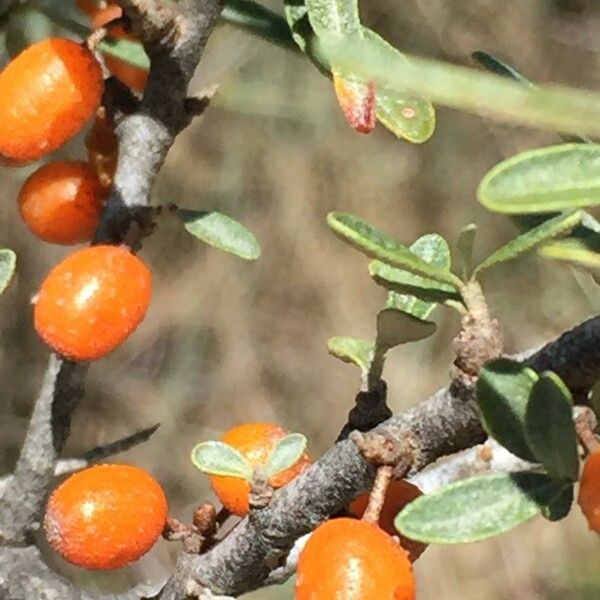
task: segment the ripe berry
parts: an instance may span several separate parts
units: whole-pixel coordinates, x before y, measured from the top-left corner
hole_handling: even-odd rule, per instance
[[[44,341],[56,352],[73,360],[86,361],[96,360],[123,343],[142,321],[150,302],[152,289],[150,272],[141,260],[124,247],[100,245],[80,250],[68,256],[51,271],[43,283],[37,296],[34,312],[35,328]]]
[[[404,550],[389,536],[375,525],[364,521],[345,518],[338,518],[326,522],[318,527],[311,536],[300,554],[297,571],[296,600],[415,600],[415,583],[411,564]]]
[[[148,70],[136,67],[109,55],[104,54],[104,62],[113,75],[123,83],[135,91],[142,92],[145,88],[149,74]],[[121,7],[113,3],[102,9],[92,16],[92,24],[94,28],[99,28],[104,26],[114,20],[122,17],[123,13]],[[120,25],[108,27],[108,34],[116,38],[120,38],[135,41],[136,37],[128,32]]]
[[[21,164],[38,159],[54,151],[79,132],[98,108],[103,90],[102,70],[100,65],[89,49],[71,40],[59,38],[49,38],[36,43],[25,50],[9,63],[0,75],[0,157],[8,164]]]
[[[166,523],[168,508],[165,495],[159,483],[146,471],[132,465],[106,464],[91,467],[72,475],[53,491],[47,506],[44,521],[44,529],[50,545],[66,560],[76,565],[89,569],[115,569],[120,568],[138,559],[150,550],[161,534]]]
[[[42,240],[52,243],[69,245],[85,242],[91,240],[99,221],[106,192],[100,184],[95,172],[90,165],[82,161],[59,161],[42,166],[28,178],[21,189],[18,200],[21,217],[30,230]]]
[[[427,547],[427,544],[415,541],[400,535],[394,526],[394,521],[397,514],[409,503],[423,494],[418,487],[405,480],[393,480],[389,484],[381,511],[378,524],[381,529],[390,535],[395,536],[399,536],[402,547],[408,552],[411,562],[417,560]],[[352,502],[348,509],[349,513],[360,518],[366,510],[369,498],[369,494],[365,493]]]
[[[586,518],[590,529],[600,534],[600,450],[595,450],[585,462],[580,483],[578,501],[582,511]]]
[[[224,434],[220,440],[238,450],[255,468],[264,465],[278,442],[289,432],[279,426],[269,423],[248,423],[233,428]],[[221,502],[231,513],[241,516],[247,515],[249,508],[250,482],[240,478],[227,476],[211,476],[210,479],[213,490]],[[296,464],[269,479],[269,484],[275,488],[282,487],[302,472],[309,465],[309,458],[304,454]]]

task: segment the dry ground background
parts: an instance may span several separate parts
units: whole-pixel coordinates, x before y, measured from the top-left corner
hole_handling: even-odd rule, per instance
[[[156,185],[154,201],[226,211],[249,226],[261,242],[264,255],[252,265],[199,244],[167,217],[141,253],[155,274],[155,296],[147,319],[127,344],[91,368],[85,401],[76,415],[67,456],[155,422],[163,424],[149,443],[118,458],[149,468],[165,484],[175,517],[186,518],[197,502],[211,497],[206,478],[195,470],[187,457],[196,441],[215,438],[232,425],[250,420],[272,420],[308,435],[311,454],[316,457],[330,445],[344,421],[359,382],[355,370],[327,356],[326,339],[333,335],[372,336],[375,316],[386,296],[366,275],[367,260],[335,239],[325,226],[325,214],[334,209],[354,212],[408,243],[426,232],[438,231],[452,240],[464,224],[474,221],[480,227],[475,257],[481,258],[516,232],[508,219],[488,213],[474,199],[475,186],[487,169],[504,157],[557,140],[552,135],[504,125],[441,108],[434,138],[421,147],[404,144],[381,127],[368,137],[356,134],[343,122],[329,83],[305,59],[223,26],[210,43],[205,68],[198,76],[194,91],[218,80],[222,88],[210,109],[179,138]],[[515,0],[375,0],[361,3],[364,21],[403,50],[467,65],[475,48],[496,53],[536,80],[600,88],[600,2]],[[496,540],[466,546],[430,548],[416,566],[420,600],[584,599],[600,598],[600,540],[588,533],[577,509],[557,525],[538,520]],[[7,472],[15,461],[48,354],[32,330],[30,300],[45,273],[68,251],[34,240],[19,221],[15,198],[27,170],[0,169],[0,188],[4,202],[0,217],[0,242],[19,253],[19,275],[0,301],[0,470]],[[509,351],[534,345],[558,333],[598,309],[600,292],[587,275],[533,257],[496,269],[485,281],[493,311],[501,319]],[[385,369],[393,410],[404,410],[445,383],[452,358],[450,342],[459,325],[454,313],[438,313],[439,332],[431,339],[394,350]],[[177,549],[163,541],[152,554],[122,573],[90,575],[51,558],[56,567],[91,588],[127,587],[134,580],[158,581],[168,570]],[[255,599],[291,598],[289,585],[251,595]],[[60,153],[75,158],[84,155],[80,139]]]

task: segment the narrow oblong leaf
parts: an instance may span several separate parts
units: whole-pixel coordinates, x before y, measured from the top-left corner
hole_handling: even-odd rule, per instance
[[[515,238],[502,247],[497,250],[479,265],[474,272],[474,276],[493,266],[516,258],[522,254],[554,238],[564,234],[570,231],[580,223],[583,215],[581,211],[563,213],[553,218],[546,220],[536,227],[529,230]]]
[[[453,286],[419,276],[407,271],[393,267],[380,261],[372,261],[368,267],[369,274],[377,284],[406,298],[406,308],[396,304],[396,307],[421,318],[426,318],[429,314],[415,314],[411,309],[416,300],[420,300],[422,312],[429,313],[433,311],[436,303],[441,303],[451,300],[460,301],[460,295]],[[411,298],[412,302],[407,299]]]
[[[307,10],[310,23],[317,35],[330,34],[348,35],[359,34],[362,38],[362,34],[357,0],[305,0],[305,5]]]
[[[398,137],[413,143],[422,143],[428,140],[434,133],[436,122],[435,111],[431,102],[413,95],[403,93],[385,86],[376,86],[377,119],[388,129]],[[404,59],[403,54],[390,44],[375,32],[363,26],[363,36],[366,42],[379,49],[383,52],[398,58]]]
[[[239,452],[229,445],[219,441],[209,441],[198,444],[194,447],[191,453],[191,458],[192,462],[199,470],[210,475],[227,476],[241,478],[251,482],[253,475],[253,468],[250,462]]]
[[[392,308],[386,308],[378,313],[377,318],[377,332],[376,345],[381,348],[387,350],[399,345],[424,339],[434,334],[437,326],[434,322],[424,320],[416,317],[403,311]]]
[[[9,285],[16,271],[16,256],[15,252],[9,249],[0,249],[0,295],[4,292]]]
[[[141,43],[136,41],[124,38],[118,38],[107,36],[98,45],[99,50],[130,65],[147,70],[150,68],[150,61]]]
[[[514,68],[506,63],[486,52],[482,51],[476,51],[471,54],[473,59],[489,71],[498,75],[512,79],[528,87],[534,85],[531,81]]]
[[[542,509],[542,516],[550,521],[558,521],[566,517],[570,512],[574,499],[574,486],[571,484],[565,484],[563,489],[557,493],[555,497]]]
[[[533,385],[526,411],[526,426],[525,431],[529,446],[538,462],[542,464],[549,475],[555,478],[572,481],[577,481],[579,473],[579,464],[576,435],[572,415],[572,398],[569,390],[555,373],[547,372],[541,374],[537,382]]]
[[[575,265],[579,265],[589,269],[600,269],[600,235],[587,237],[571,237],[559,240],[546,244],[539,248],[538,254],[545,258],[573,263]]]
[[[178,209],[178,215],[184,224],[187,231],[200,240],[214,247],[247,260],[254,260],[260,257],[261,252],[259,244],[253,234],[241,224],[230,217],[218,212],[197,211],[184,209]]]
[[[396,517],[395,526],[400,533],[411,539],[428,543],[451,544],[480,541],[506,532],[540,514],[562,491],[564,484],[554,481],[545,475],[537,473],[521,472],[511,474],[505,473],[481,475],[457,482],[430,494],[426,494],[409,503]]]
[[[413,253],[405,246],[397,242],[393,238],[371,226],[352,214],[337,212],[332,212],[327,215],[327,223],[336,235],[366,255],[396,267],[401,268],[425,277],[451,285],[458,289],[463,285],[459,278],[447,270],[436,267],[428,263]]]
[[[270,478],[287,469],[295,465],[304,453],[307,445],[307,440],[304,435],[297,433],[291,433],[279,440],[276,445],[263,468],[265,475]]]
[[[600,145],[579,143],[558,145],[521,153],[498,164],[486,174],[479,185],[477,194],[480,202],[490,210],[508,214],[538,213],[560,211],[600,205]]]
[[[357,338],[337,336],[329,338],[327,345],[329,354],[345,362],[354,364],[360,368],[363,373],[367,373],[371,362],[374,350],[374,343]]]
[[[460,272],[464,280],[468,280],[471,275],[472,269],[472,259],[474,243],[477,231],[477,227],[475,224],[471,223],[461,229],[456,242],[456,249],[458,257],[458,261],[460,266]]]
[[[535,457],[531,450],[525,434],[527,406],[532,389],[539,376],[531,369],[511,360],[502,358],[487,363],[480,371],[476,392],[477,401],[481,412],[482,423],[487,433],[497,440],[500,444],[514,454],[527,461],[535,462]]]

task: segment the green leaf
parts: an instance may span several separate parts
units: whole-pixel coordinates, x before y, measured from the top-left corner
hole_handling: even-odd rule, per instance
[[[187,231],[197,238],[214,247],[247,260],[255,260],[260,256],[261,252],[259,244],[253,234],[241,224],[228,216],[218,212],[198,211],[183,209],[178,209],[178,215],[183,222]]]
[[[513,67],[493,56],[483,51],[477,51],[472,54],[472,58],[489,71],[496,74],[513,80],[528,88],[532,88],[536,85]],[[592,143],[590,139],[583,136],[561,133],[560,135],[564,142]]]
[[[330,337],[327,343],[329,354],[347,363],[352,363],[358,366],[365,375],[368,372],[374,349],[374,343],[359,338],[345,337]]]
[[[575,237],[571,237],[552,242],[541,247],[538,252],[542,257],[556,260],[569,262],[590,269],[600,269],[600,235],[592,233]]]
[[[435,112],[431,103],[416,96],[379,84],[375,89],[377,119],[388,129],[398,137],[414,143],[422,143],[431,137],[435,128]],[[306,7],[302,1],[294,0],[284,0],[284,10],[294,41],[320,71],[330,77],[331,66],[328,59],[316,50],[316,37],[309,21]],[[383,52],[400,59],[404,56],[376,33],[366,27],[362,27],[362,36],[369,44]],[[362,76],[362,81],[370,81],[369,73]],[[354,74],[350,65],[343,73]]]
[[[503,213],[536,213],[568,210],[581,207],[600,205],[600,144],[563,144],[521,153],[500,163],[490,170],[481,181],[477,192],[479,201],[490,210]]]
[[[404,270],[395,268],[379,261],[372,261],[368,267],[369,274],[377,284],[401,296],[396,298],[394,307],[398,308],[421,318],[426,318],[434,309],[436,303],[442,303],[448,300],[455,300],[460,301],[460,296],[452,286],[419,276]]]
[[[538,378],[537,374],[531,369],[509,359],[502,358],[488,362],[481,370],[477,384],[477,400],[481,413],[482,423],[486,431],[508,450],[523,459],[528,461],[535,462],[535,457],[530,448],[526,437],[525,426],[527,407],[531,391]]]
[[[362,38],[362,31],[358,9],[358,4],[356,0],[305,0],[305,4],[308,12],[308,16],[311,26],[317,35],[329,34],[350,35],[356,35]]]
[[[451,544],[480,541],[506,532],[540,514],[563,489],[563,484],[555,482],[543,474],[524,472],[510,474],[506,473],[481,475],[457,482],[430,494],[426,494],[409,503],[396,517],[395,526],[400,533],[408,538],[428,543]]]
[[[461,287],[462,283],[457,277],[447,270],[435,267],[414,254],[405,246],[397,242],[386,234],[374,228],[355,216],[347,213],[333,212],[327,215],[327,223],[336,235],[366,255],[393,266],[398,267],[437,281],[449,284],[457,289]]]
[[[130,65],[147,70],[150,68],[150,61],[141,43],[134,40],[123,38],[116,38],[108,36],[98,44],[98,49],[105,53]]]
[[[420,340],[428,337],[434,334],[436,330],[436,325],[434,322],[423,320],[405,312],[394,308],[386,308],[378,313],[377,318],[377,332],[376,345],[381,348],[387,350],[399,345]]]
[[[286,20],[281,16],[261,5],[250,0],[227,0],[220,16],[224,22],[244,29],[257,36],[291,50],[297,50]]]
[[[253,475],[253,468],[250,462],[239,452],[229,445],[219,441],[208,441],[199,444],[194,447],[191,454],[192,463],[201,471],[210,475],[227,476],[241,478],[251,482]]]
[[[576,481],[579,475],[579,464],[576,435],[572,415],[572,398],[568,389],[557,375],[551,372],[546,372],[541,374],[538,380],[533,386],[526,412],[525,430],[527,441],[537,462],[541,463],[549,475],[557,479]]]
[[[563,489],[557,493],[555,497],[542,509],[542,515],[547,519],[551,521],[557,521],[566,517],[569,513],[574,500],[574,490],[572,484],[565,484]]]
[[[4,292],[9,285],[16,271],[16,254],[11,249],[0,249],[0,295]]]
[[[555,131],[596,134],[600,134],[600,93],[555,85],[527,87],[518,82],[470,68],[450,64],[435,60],[406,55],[406,60],[391,57],[373,46],[350,39],[341,39],[337,37],[319,38],[313,52],[325,54],[341,68],[350,68],[357,75],[370,78],[378,86],[385,86],[400,92],[426,98],[431,102],[479,114],[484,110],[487,115],[513,123]]]
[[[52,21],[45,15],[36,10],[29,5],[13,7],[7,15],[7,21],[4,25],[6,29],[6,39],[5,37],[6,48],[10,57],[13,58],[29,46],[38,41],[52,36],[53,32]]]
[[[472,58],[489,71],[498,75],[512,79],[528,87],[535,85],[532,82],[511,66],[497,58],[483,51],[476,51],[471,54]]]
[[[465,281],[470,278],[472,270],[472,257],[475,238],[477,230],[477,226],[472,223],[462,228],[456,242],[456,247],[461,275]]]
[[[551,239],[564,234],[570,231],[580,223],[582,218],[582,211],[563,213],[553,218],[546,220],[538,226],[527,231],[496,251],[491,255],[474,270],[474,276],[493,266],[516,258],[520,255]]]
[[[412,95],[399,92],[391,88],[382,85],[376,86],[377,118],[383,125],[397,136],[413,143],[423,143],[431,137],[435,129],[436,122],[434,106],[428,101]],[[399,59],[404,59],[403,54],[390,44],[375,32],[363,26],[363,35],[367,42],[378,48],[383,52],[388,53]]]
[[[276,445],[263,468],[265,475],[270,478],[291,467],[297,463],[305,451],[307,443],[307,439],[304,435],[297,433],[290,433],[276,443]]]

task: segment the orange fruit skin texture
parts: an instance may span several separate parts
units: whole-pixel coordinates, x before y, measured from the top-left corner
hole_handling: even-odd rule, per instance
[[[66,245],[81,243],[91,240],[98,224],[107,190],[101,186],[95,171],[88,163],[81,161],[62,161],[47,164],[36,171],[28,178],[21,189],[18,200],[21,217],[29,229],[38,237],[47,242]]]
[[[590,529],[600,534],[600,450],[596,450],[585,462],[580,483],[578,501],[582,511],[587,520]]]
[[[279,440],[290,432],[274,424],[257,422],[259,423],[247,423],[233,428],[224,434],[221,441],[231,446],[240,452],[255,467],[264,465]],[[242,478],[223,476],[211,476],[210,479],[213,490],[225,508],[235,515],[244,516],[249,512],[250,483]],[[284,486],[306,469],[310,463],[308,456],[304,454],[295,465],[277,474],[269,480],[269,484],[275,488]]]
[[[124,247],[98,245],[77,251],[68,256],[51,271],[40,288],[34,308],[34,321],[36,330],[43,340],[56,352],[72,360],[91,361],[100,358],[124,342],[142,321],[150,302],[152,291],[151,274],[143,262]]]
[[[87,569],[115,569],[123,567],[138,559],[152,548],[161,534],[166,522],[168,511],[167,501],[161,485],[145,470],[130,465],[107,464],[90,467],[67,478],[52,494],[47,505],[44,521],[44,529],[50,545],[65,559],[71,563]]]
[[[130,65],[109,55],[104,54],[104,60],[107,67],[116,78],[133,90],[139,92],[143,91],[146,86],[149,74],[147,70]],[[105,9],[101,9],[91,16],[92,26],[96,29],[102,27],[111,21],[122,17],[122,8],[115,4],[109,4]],[[122,26],[113,26],[108,29],[108,34],[114,37],[126,39],[134,41],[138,38],[125,31]]]
[[[103,80],[101,66],[89,50],[76,42],[60,38],[49,38],[33,44],[12,60],[0,74],[0,154],[6,164],[24,164],[38,159],[54,151],[79,132],[99,106],[103,90]]]
[[[411,564],[404,550],[389,536],[374,524],[354,519],[341,518],[328,521],[318,527],[309,539],[299,557],[295,595],[296,600],[415,600],[415,583]]]
[[[392,480],[388,487],[380,515],[378,525],[385,532],[392,536],[398,536],[402,547],[409,553],[409,557],[412,562],[416,561],[425,550],[427,548],[427,544],[415,541],[400,535],[394,526],[394,521],[397,514],[409,503],[422,495],[421,490],[416,486],[405,480]],[[358,517],[362,517],[368,505],[369,493],[365,493],[352,502],[348,509],[349,513]]]

